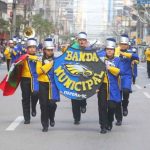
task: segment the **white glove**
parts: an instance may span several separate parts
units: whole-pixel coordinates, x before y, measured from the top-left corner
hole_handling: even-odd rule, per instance
[[[13,50],[12,49],[11,47],[9,50],[9,51],[11,54]]]
[[[45,65],[46,64],[49,64],[51,62],[47,60],[44,60]]]

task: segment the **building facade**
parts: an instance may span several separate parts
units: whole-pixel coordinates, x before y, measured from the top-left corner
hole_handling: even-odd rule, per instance
[[[3,1],[0,0],[0,18],[5,19],[3,20],[8,20],[7,15],[7,3]]]

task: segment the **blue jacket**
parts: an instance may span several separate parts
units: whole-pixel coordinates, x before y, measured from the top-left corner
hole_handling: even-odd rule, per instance
[[[131,64],[132,60],[138,60],[139,58],[137,54],[132,52],[132,51],[133,50],[129,49],[125,51],[126,54],[130,54],[130,58],[129,58],[125,56],[120,56],[121,64],[121,89],[127,89],[131,90],[132,80],[132,66]]]
[[[54,64],[53,66],[49,71],[47,74],[47,75],[49,79],[50,83],[49,87],[50,85],[49,89],[50,95],[50,99],[56,101],[60,101],[60,94],[55,82],[54,77]],[[55,57],[54,60],[55,62]]]
[[[132,73],[135,78],[137,77],[138,73],[137,64],[134,64],[132,67]]]
[[[111,71],[108,70],[106,71],[108,80],[108,93],[109,95],[108,100],[113,100],[111,101],[119,102],[121,101],[120,86],[120,66],[121,68],[120,63],[120,58],[116,57],[113,58],[115,59],[109,60],[107,61],[110,62],[110,66],[115,67],[115,68],[119,69],[119,73],[118,75],[114,75]]]
[[[36,72],[36,62],[32,60],[27,60],[30,72],[32,77],[31,78],[31,87],[33,92],[38,92],[39,90],[39,84],[38,79],[37,81],[38,76]]]
[[[120,86],[120,79],[121,69],[120,71],[121,67],[120,59],[119,57],[115,57],[112,59],[111,60],[107,59],[105,50],[103,50],[99,52],[98,55],[102,61],[106,61],[106,59],[108,63],[112,68],[111,70],[107,70],[106,73],[107,82],[108,88],[108,100],[115,101],[115,102],[119,102],[121,101]],[[113,70],[116,69],[118,70],[118,73],[117,74],[113,74]],[[105,78],[104,81],[105,83]]]
[[[16,45],[14,48],[12,53],[11,56],[12,60],[11,58],[11,63],[13,63],[21,56],[20,53],[19,47]]]

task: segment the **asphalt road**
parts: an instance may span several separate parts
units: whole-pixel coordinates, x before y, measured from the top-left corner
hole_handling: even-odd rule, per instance
[[[104,135],[99,133],[100,129],[98,122],[98,112],[97,99],[96,95],[91,98],[87,100],[87,113],[82,115],[82,120],[80,125],[74,125],[73,120],[71,108],[71,103],[68,99],[61,95],[61,101],[58,105],[55,121],[57,122],[54,128],[49,128],[49,130],[46,134],[42,132],[42,128],[40,122],[40,113],[39,104],[37,107],[37,116],[31,120],[31,125],[24,125],[23,123],[21,101],[21,97],[20,86],[14,95],[9,97],[3,97],[0,90],[0,150],[150,150],[150,79],[147,78],[146,69],[146,63],[139,64],[139,74],[136,85],[133,86],[133,92],[130,97],[129,111],[129,115],[124,118],[122,126],[120,127],[115,126],[115,121],[112,131]],[[1,81],[6,73],[6,65],[0,65],[0,79]],[[146,86],[146,88],[143,87]]]

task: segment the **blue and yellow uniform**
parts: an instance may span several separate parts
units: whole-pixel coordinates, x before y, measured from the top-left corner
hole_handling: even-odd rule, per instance
[[[60,101],[60,96],[59,91],[55,83],[54,76],[54,69],[53,64],[54,58],[52,57],[47,58],[44,56],[43,55],[42,61],[37,61],[36,72],[37,70],[39,85],[39,98],[40,102],[41,116],[41,123],[43,127],[43,132],[47,131],[49,126],[49,119],[50,121],[50,125],[53,127],[55,123],[54,119],[55,115],[55,113],[57,106],[56,102]]]
[[[49,100],[59,101],[60,100],[59,91],[55,83],[54,76],[54,70],[53,63],[49,63],[45,64],[43,61],[43,65],[41,61],[37,61],[37,65],[36,68],[38,69],[36,69],[38,76],[38,81],[44,83],[48,83],[49,85],[49,94],[48,96]]]
[[[120,56],[121,66],[121,91],[122,97],[123,101],[122,99],[123,116],[127,116],[128,114],[128,110],[127,106],[128,108],[129,98],[130,93],[132,90],[131,86],[132,84],[132,61],[139,60],[139,58],[137,54],[135,53],[133,53],[132,49],[129,49],[125,50],[120,50],[120,54],[119,58]],[[120,115],[120,113],[116,113],[116,115]]]
[[[26,51],[26,46],[22,45],[21,50],[21,55],[28,53],[26,52],[27,50]]]
[[[103,83],[107,84],[107,100],[112,100],[118,102],[122,101],[121,100],[120,91],[120,81],[121,67],[120,58],[118,57],[114,57],[113,59],[109,59],[106,57],[106,53],[105,49],[101,51],[98,54],[98,55],[102,61],[106,63],[109,67],[109,69],[107,69],[105,75]]]
[[[13,48],[9,47],[6,47],[5,51],[4,49],[4,53],[7,63],[7,69],[9,72],[9,70],[11,63],[11,58],[12,60],[11,55],[12,51],[13,53]]]
[[[109,66],[109,67],[106,71],[105,78],[104,76],[104,80],[103,82],[107,84],[108,88],[108,91],[107,100],[111,100],[117,102],[121,102],[120,87],[120,72],[121,74],[120,66],[121,68],[120,63],[120,59],[117,57],[112,58],[114,59],[109,60],[106,58],[105,57],[105,61],[107,61],[107,62]]]
[[[21,81],[22,99],[22,103],[24,119],[26,122],[30,122],[30,102],[31,100],[32,116],[34,116],[36,115],[36,106],[38,99],[39,84],[37,79],[38,77],[37,73],[36,72],[36,64],[37,56],[32,55],[28,55],[30,56],[24,61],[23,60],[22,66],[23,66],[22,70]]]
[[[131,91],[132,89],[131,90],[132,80],[132,64],[131,64],[133,60],[139,60],[138,56],[135,52],[134,54],[131,49],[127,49],[129,50],[122,51],[121,56],[120,54],[121,66],[121,71],[122,69],[121,76],[121,89],[124,90],[122,89],[127,89]]]
[[[11,53],[13,48],[7,47],[6,48],[4,51],[4,54],[6,58],[7,59],[11,59]]]
[[[137,65],[139,64],[139,60],[133,60],[132,63],[132,76],[133,84],[135,84],[137,76],[138,76],[138,70]]]
[[[14,63],[20,56],[20,54],[19,49],[17,45],[15,45],[11,54],[11,59],[12,57],[11,62],[12,63]]]
[[[23,65],[22,72],[22,78],[30,78],[31,80],[31,91],[34,92],[38,92],[39,90],[39,85],[37,80],[38,76],[36,72],[36,61],[38,57],[37,56],[29,55],[28,59],[25,60],[22,65]]]
[[[145,52],[146,59],[147,63],[147,68],[148,78],[150,78],[150,48],[147,48]]]
[[[115,111],[117,111],[121,112],[120,107],[121,109],[121,102],[120,85],[120,76],[121,72],[120,59],[119,57],[114,57],[110,59],[106,57],[106,53],[104,56],[104,53],[101,53],[100,59],[105,62],[106,66],[106,71],[103,83],[99,89],[98,96],[99,115],[99,122],[101,126],[102,131],[103,130],[109,126],[110,126],[110,131],[112,127],[112,121],[113,123]],[[118,115],[117,118],[118,120],[122,121],[122,115]]]

